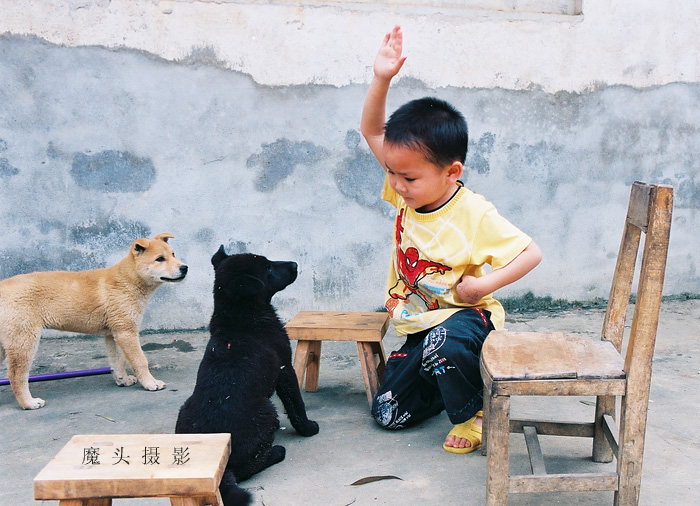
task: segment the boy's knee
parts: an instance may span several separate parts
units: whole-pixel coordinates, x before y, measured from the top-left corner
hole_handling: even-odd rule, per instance
[[[398,421],[398,403],[393,399],[391,391],[382,394],[379,394],[374,398],[371,410],[371,415],[377,424],[381,427],[387,429],[399,429],[403,427]]]
[[[439,374],[445,367],[450,355],[449,346],[445,346],[447,339],[447,332],[445,328],[441,326],[435,326],[426,336],[423,343],[422,368],[424,372],[433,375]]]

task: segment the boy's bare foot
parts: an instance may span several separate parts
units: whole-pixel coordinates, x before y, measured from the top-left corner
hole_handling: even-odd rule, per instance
[[[475,450],[481,446],[482,434],[482,428],[483,420],[481,411],[479,411],[476,416],[464,423],[455,426],[446,438],[443,448],[447,451],[453,453],[468,453]]]

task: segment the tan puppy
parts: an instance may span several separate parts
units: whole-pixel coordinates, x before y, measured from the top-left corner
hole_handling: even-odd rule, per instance
[[[132,244],[128,255],[113,267],[77,272],[57,271],[22,274],[0,281],[0,364],[6,354],[8,359],[8,375],[14,393],[20,405],[25,409],[36,409],[44,406],[45,400],[31,397],[28,384],[28,375],[39,341],[42,328],[90,334],[104,335],[113,376],[118,386],[130,386],[138,380],[146,390],[161,390],[166,385],[151,375],[146,358],[140,346],[138,330],[147,302],[158,287],[165,282],[176,282],[185,279],[188,267],[177,259],[167,240],[175,236],[164,232],[151,239],[138,239]],[[125,368],[127,359],[137,377],[128,375]]]

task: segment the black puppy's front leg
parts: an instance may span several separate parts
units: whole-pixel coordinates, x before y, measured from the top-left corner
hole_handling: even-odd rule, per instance
[[[276,389],[277,394],[281,400],[291,423],[295,430],[301,435],[306,437],[316,435],[319,431],[319,427],[317,423],[308,419],[298,383],[298,379],[291,363],[282,367],[280,372]]]

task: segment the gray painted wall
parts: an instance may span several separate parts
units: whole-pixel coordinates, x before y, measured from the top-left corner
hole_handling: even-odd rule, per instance
[[[357,131],[366,84],[264,86],[245,74],[225,68],[210,51],[201,48],[184,61],[171,62],[137,50],[55,45],[33,36],[0,35],[0,278],[34,270],[95,268],[112,264],[124,256],[132,240],[168,231],[177,255],[191,266],[186,283],[160,288],[148,309],[143,328],[196,328],[207,324],[211,307],[212,270],[209,259],[221,243],[231,252],[248,251],[300,263],[300,279],[274,300],[285,319],[300,309],[373,310],[381,306],[392,231],[391,209],[378,199],[383,174]],[[533,237],[545,251],[543,263],[524,279],[498,293],[502,297],[518,296],[530,291],[536,295],[580,300],[607,295],[631,183],[636,180],[674,184],[677,194],[665,293],[700,292],[697,239],[699,198],[700,84],[674,83],[640,89],[606,84],[580,92],[454,87],[431,88],[415,78],[403,78],[391,90],[389,110],[412,98],[433,94],[454,103],[467,117],[471,135],[465,184],[495,203],[501,213]]]

